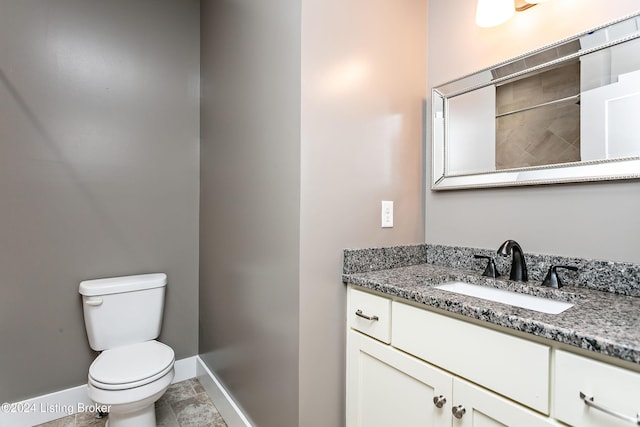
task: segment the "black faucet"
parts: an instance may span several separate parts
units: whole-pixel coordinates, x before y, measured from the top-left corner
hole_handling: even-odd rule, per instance
[[[515,240],[507,240],[501,245],[497,251],[498,255],[507,256],[512,255],[512,262],[510,274],[510,279],[518,281],[528,281],[528,274],[524,255],[520,246]]]

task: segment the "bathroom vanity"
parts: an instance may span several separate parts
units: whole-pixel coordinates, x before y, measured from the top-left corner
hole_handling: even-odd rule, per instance
[[[601,261],[524,253],[516,242],[508,239],[498,250],[422,245],[344,251],[343,282],[347,284],[347,426],[507,426],[522,427],[557,426],[604,427],[640,426],[640,264]],[[431,190],[436,191],[640,178],[640,148],[635,137],[640,131],[635,115],[640,106],[640,13],[619,20],[434,87],[431,96]],[[497,255],[513,255],[510,268],[503,259],[491,261]],[[491,260],[486,266],[475,257]],[[566,286],[558,289],[561,277]]]
[[[541,287],[534,264],[533,279],[526,283],[482,277],[479,271],[430,263],[426,252],[438,250],[422,245],[410,248],[419,252],[409,256],[404,252],[392,262],[395,253],[392,249],[356,254],[362,267],[359,272],[350,265],[353,253],[345,255],[344,283],[348,283],[347,325],[347,426],[559,426],[563,425],[595,427],[640,425],[640,302],[632,285],[624,287],[627,295],[579,286],[567,286],[559,290]],[[549,314],[458,294],[435,288],[438,284],[453,281],[474,283],[571,302],[573,306],[558,314]],[[637,278],[637,266],[611,264],[611,268]],[[450,253],[447,259],[456,265],[462,262]]]

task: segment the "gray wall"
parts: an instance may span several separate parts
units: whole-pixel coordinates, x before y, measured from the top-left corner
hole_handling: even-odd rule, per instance
[[[203,1],[202,6],[202,96],[200,318],[200,354],[258,426],[339,426],[344,424],[344,383],[346,290],[340,279],[342,249],[423,241],[422,102],[426,92],[426,6],[423,0],[345,0],[316,1],[282,0],[266,4],[261,0]],[[395,200],[395,228],[380,229],[380,200]]]
[[[162,340],[174,348],[178,359],[197,353],[198,235],[198,140],[199,6],[197,1],[145,0],[128,1],[68,0],[0,0],[0,343],[0,401],[12,401],[86,383],[87,370],[94,356],[88,347],[77,286],[82,279],[160,271],[168,273],[169,283]]]
[[[200,241],[200,354],[205,363],[218,375],[247,414],[261,427],[297,425],[298,413],[299,214],[300,198],[300,2],[296,0],[241,0],[215,1],[202,1],[202,59]]]
[[[628,182],[594,183],[446,192],[427,192],[426,205],[426,242],[496,249],[507,238],[516,239],[529,252],[623,261],[640,262],[640,228],[637,214],[640,209],[640,181]],[[638,2],[634,0],[622,0],[614,2],[606,0],[567,0],[546,2],[514,16],[510,21],[495,28],[483,29],[474,25],[475,2],[464,0],[439,1],[429,0],[429,59],[428,78],[429,88],[553,42],[638,11]],[[429,175],[431,157],[429,153],[426,169]]]

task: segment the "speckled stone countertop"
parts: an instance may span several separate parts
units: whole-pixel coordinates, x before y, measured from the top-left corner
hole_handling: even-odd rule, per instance
[[[360,250],[366,252],[345,251],[343,281],[389,295],[497,325],[581,348],[634,363],[640,364],[640,299],[634,291],[640,284],[635,282],[638,268],[637,264],[611,265],[633,277],[623,280],[620,292],[602,291],[595,278],[593,286],[572,286],[570,280],[565,280],[565,286],[560,289],[542,287],[536,273],[527,283],[482,277],[482,268],[471,269],[439,265],[426,262],[430,251],[442,253],[443,248],[427,245],[417,245],[380,249]],[[574,306],[559,314],[547,314],[437,289],[434,286],[450,281],[460,281],[495,287],[565,301],[572,302]],[[449,252],[446,258],[456,260],[447,247],[443,252]],[[589,270],[589,260],[583,260],[584,270]],[[363,261],[354,268],[354,260]],[[480,249],[471,252],[482,253]]]

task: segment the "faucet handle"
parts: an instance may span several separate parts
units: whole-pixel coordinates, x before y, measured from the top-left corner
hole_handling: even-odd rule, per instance
[[[578,271],[578,268],[574,266],[552,265],[549,269],[547,274],[542,282],[542,286],[546,286],[554,288],[560,288],[563,286],[561,281],[557,273],[556,268],[562,268],[574,271]]]
[[[494,258],[492,257],[481,255],[474,254],[474,258],[479,259],[487,259],[488,261],[487,265],[483,273],[481,274],[484,276],[496,278],[501,276],[499,275],[501,275],[497,269]]]

